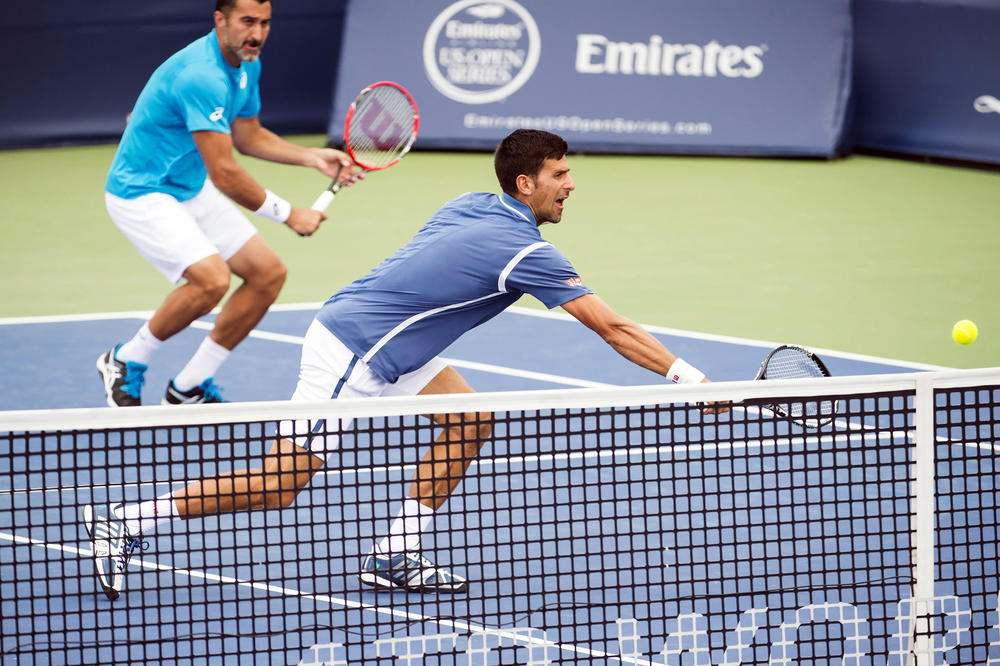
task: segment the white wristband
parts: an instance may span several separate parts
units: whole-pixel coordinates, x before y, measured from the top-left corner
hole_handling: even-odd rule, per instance
[[[667,376],[673,383],[684,384],[701,383],[705,378],[705,374],[682,359],[677,357],[670,367]]]
[[[266,196],[264,203],[254,212],[256,214],[279,223],[283,223],[287,221],[290,216],[292,207],[290,203],[275,194],[269,190],[265,190]]]

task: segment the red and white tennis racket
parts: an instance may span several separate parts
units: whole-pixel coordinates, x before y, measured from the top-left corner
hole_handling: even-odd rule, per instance
[[[353,161],[366,172],[383,169],[395,164],[409,151],[417,137],[419,125],[419,111],[413,98],[404,87],[394,82],[383,81],[369,85],[360,92],[351,105],[346,116],[343,137],[346,151]],[[330,185],[318,198],[312,208],[319,211],[325,211],[342,185],[339,181],[339,172]]]

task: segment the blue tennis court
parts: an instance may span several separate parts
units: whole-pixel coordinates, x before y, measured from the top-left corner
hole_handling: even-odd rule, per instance
[[[477,391],[525,390],[581,386],[653,384],[662,381],[657,376],[624,360],[591,332],[567,316],[514,307],[496,319],[467,333],[445,352]],[[110,346],[131,337],[149,313],[0,320],[0,364],[8,371],[0,390],[0,406],[3,410],[96,407],[105,405],[93,361]],[[297,379],[299,344],[319,304],[274,308],[235,352],[216,378],[229,400],[287,400]],[[675,353],[690,360],[716,381],[751,379],[772,343],[653,328],[653,332]],[[196,322],[203,330],[187,329],[164,345],[148,370],[144,399],[147,404],[157,404],[169,378],[181,368],[203,338],[212,317]],[[818,350],[836,376],[939,369],[934,366]]]
[[[913,393],[892,383],[843,396],[836,422],[813,432],[774,417],[760,400],[749,400],[726,415],[706,414],[690,401],[662,404],[629,398],[622,407],[591,403],[602,387],[654,384],[662,381],[620,358],[587,329],[566,319],[517,308],[467,335],[445,353],[479,392],[539,389],[538,398],[501,395],[491,438],[436,522],[431,555],[470,579],[472,591],[456,598],[373,593],[355,576],[362,557],[396,512],[421,448],[435,436],[428,422],[406,409],[354,420],[340,449],[291,508],[181,522],[151,537],[130,561],[124,596],[112,604],[94,587],[88,541],[75,521],[81,503],[149,499],[194,477],[256,465],[282,417],[270,404],[245,422],[96,429],[0,439],[0,589],[3,663],[557,664],[905,664],[912,625],[906,600],[918,595],[911,537],[919,492],[913,482]],[[931,585],[926,663],[1000,663],[997,610],[997,389],[935,392],[936,409],[947,417],[937,423],[937,573]],[[104,348],[132,333],[140,317],[105,317],[6,323],[0,327],[4,367],[50,378],[44,386],[11,379],[0,394],[5,409],[101,407],[104,398],[92,362]],[[313,311],[308,307],[273,310],[230,360],[217,380],[236,401],[285,400],[294,386],[299,342]],[[666,345],[720,381],[750,379],[771,344],[653,329]],[[201,340],[191,329],[166,345],[148,373],[147,402]],[[834,376],[908,372],[931,368],[822,350]],[[561,403],[570,387],[581,387],[579,408]]]

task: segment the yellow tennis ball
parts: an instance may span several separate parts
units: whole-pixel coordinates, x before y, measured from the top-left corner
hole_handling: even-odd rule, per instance
[[[978,326],[971,320],[964,319],[955,323],[952,330],[952,336],[956,343],[963,345],[971,344],[977,338],[978,332]]]

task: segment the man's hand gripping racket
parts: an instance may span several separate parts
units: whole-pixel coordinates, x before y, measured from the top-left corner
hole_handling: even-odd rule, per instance
[[[341,182],[339,169],[328,188],[318,197],[312,208],[318,211],[325,211],[332,202],[341,187],[352,183],[367,172],[384,169],[397,163],[409,151],[417,137],[419,125],[419,111],[413,98],[407,90],[400,85],[389,81],[382,81],[368,86],[362,90],[352,103],[346,117],[343,136],[345,150],[354,162],[363,170],[352,177]]]

